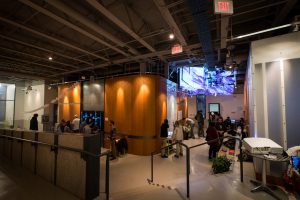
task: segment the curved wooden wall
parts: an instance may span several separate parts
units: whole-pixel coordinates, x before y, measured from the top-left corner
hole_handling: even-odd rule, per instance
[[[75,114],[77,114],[79,118],[80,116],[81,90],[80,84],[76,84],[70,85],[72,84],[65,84],[67,85],[62,85],[58,87],[58,93],[59,101],[58,99],[59,107],[59,122],[63,119],[66,121],[70,120],[71,122],[73,119]]]
[[[128,145],[129,153],[140,155],[150,155],[150,153],[158,149],[160,145],[159,138],[160,130],[160,126],[163,120],[167,118],[167,107],[166,84],[166,79],[156,75],[134,75],[132,76],[120,77],[108,79],[105,82],[105,117],[114,120],[118,133],[123,133],[128,136]],[[105,125],[106,131],[109,131],[108,121]]]

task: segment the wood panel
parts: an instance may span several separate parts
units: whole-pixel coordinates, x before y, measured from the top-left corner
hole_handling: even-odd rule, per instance
[[[81,157],[80,153],[62,149],[59,149],[57,159],[57,185],[71,192],[81,199],[85,199],[86,168],[85,161]],[[80,134],[73,134],[65,133],[59,135],[58,144],[59,145],[79,149],[83,149],[84,136]]]
[[[135,76],[119,77],[105,80],[105,117],[114,120],[118,132],[126,135],[137,136],[140,138],[129,139],[129,152],[134,154],[143,155],[149,155],[154,150],[158,148],[158,142],[154,138],[159,135],[161,122],[167,117],[167,107],[166,84],[166,80],[160,76],[148,75],[133,75]],[[109,131],[108,121],[105,124],[105,130]]]
[[[52,183],[54,182],[54,161],[55,163],[54,156],[54,151],[51,151],[51,148],[48,146],[40,145],[38,146],[37,159],[37,174],[42,177],[46,179],[48,181]],[[41,132],[40,134],[39,132],[38,140],[39,142],[43,142],[49,144],[54,144],[54,134],[50,133]]]
[[[72,84],[68,84],[60,86],[59,86],[58,90],[58,94],[59,100],[58,99],[59,107],[59,122],[63,119],[67,121],[73,119],[75,114],[77,114],[79,118],[80,116],[80,107],[81,99],[80,101],[81,95],[81,89],[80,84],[76,84],[70,85]]]
[[[20,141],[14,140],[13,139],[12,156],[12,161],[16,164],[21,165],[22,159],[21,160],[22,154],[22,143]],[[15,130],[13,134],[14,137],[21,138],[23,137],[23,132],[21,131]]]

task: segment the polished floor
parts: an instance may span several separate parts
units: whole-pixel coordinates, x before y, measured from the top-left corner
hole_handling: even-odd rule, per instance
[[[154,184],[149,184],[147,180],[150,176],[150,157],[146,156],[136,156],[128,154],[111,162],[110,172],[110,199],[115,200],[177,200],[186,199],[186,180],[185,155],[178,159],[171,155],[167,158],[162,158],[157,154],[154,159]],[[254,176],[254,172],[252,163],[244,163],[244,182],[240,183],[240,172],[239,163],[235,163],[231,171],[223,174],[213,175],[211,171],[211,162],[208,161],[207,156],[208,146],[206,145],[191,150],[190,200],[207,199],[220,199],[224,200],[241,199],[263,199],[270,200],[274,198],[263,192],[251,193],[250,191],[254,186],[249,182]],[[76,200],[77,198],[65,191],[48,183],[42,179],[19,167],[13,165],[4,158],[0,158],[0,199],[11,200],[55,200]],[[277,189],[275,192],[281,199],[297,199],[292,195]],[[104,192],[104,159],[101,162],[101,172],[100,191]],[[203,142],[203,139],[191,139],[185,142],[188,146]],[[104,199],[104,195],[102,194],[96,199]]]

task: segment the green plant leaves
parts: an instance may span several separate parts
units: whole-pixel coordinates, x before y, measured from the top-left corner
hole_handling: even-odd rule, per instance
[[[225,156],[221,156],[221,157],[214,158],[213,161],[212,167],[214,174],[221,173],[229,171],[229,169],[231,165],[231,161]]]

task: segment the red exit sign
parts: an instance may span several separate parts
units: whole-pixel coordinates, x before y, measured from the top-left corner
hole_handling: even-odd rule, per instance
[[[214,6],[215,14],[233,14],[233,4],[232,0],[214,0]]]

